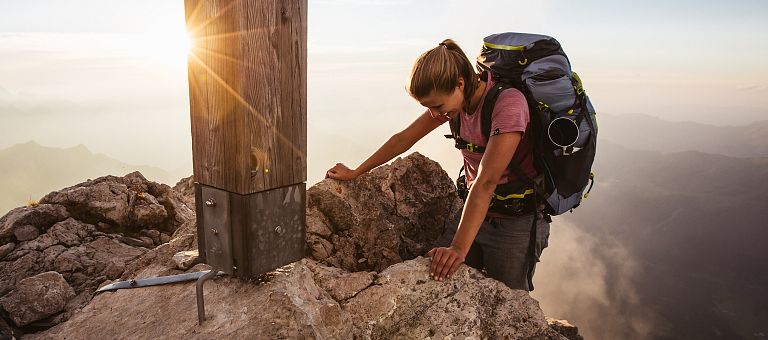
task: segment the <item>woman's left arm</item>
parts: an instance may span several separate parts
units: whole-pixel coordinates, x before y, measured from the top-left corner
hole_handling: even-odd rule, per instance
[[[458,229],[450,246],[435,248],[428,252],[427,256],[432,258],[430,276],[438,281],[450,277],[464,260],[472,244],[487,213],[493,193],[502,174],[509,164],[522,138],[522,132],[511,132],[495,135],[490,137],[481,161],[477,177],[470,189],[462,214]]]

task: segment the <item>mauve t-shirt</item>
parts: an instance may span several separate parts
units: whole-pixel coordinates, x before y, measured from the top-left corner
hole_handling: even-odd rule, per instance
[[[500,134],[514,132],[520,132],[525,133],[530,121],[529,109],[524,95],[518,89],[510,88],[500,92],[492,113],[491,126],[491,137]],[[487,146],[487,139],[483,137],[481,130],[481,110],[487,94],[495,83],[489,73],[485,91],[476,109],[472,114],[460,113],[461,124],[460,129],[461,138],[470,143],[482,146]],[[531,178],[537,177],[537,172],[534,167],[531,141],[524,135],[514,154],[513,161]],[[481,160],[484,154],[469,151],[465,149],[461,151],[463,157],[468,186],[472,185],[477,177]],[[498,184],[502,184],[514,181],[517,177],[507,168],[503,173]],[[442,124],[448,122],[447,118],[441,115],[433,115],[427,110],[431,117]]]

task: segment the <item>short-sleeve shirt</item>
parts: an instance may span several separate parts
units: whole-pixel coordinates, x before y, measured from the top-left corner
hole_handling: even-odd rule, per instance
[[[513,132],[520,132],[524,134],[530,124],[530,115],[526,100],[523,93],[513,87],[500,92],[492,112],[491,127],[491,136]],[[463,140],[476,145],[486,146],[488,141],[482,134],[481,127],[481,112],[483,104],[488,93],[495,83],[489,73],[486,88],[476,110],[471,113],[460,112],[460,135]],[[516,164],[531,178],[537,177],[537,172],[534,166],[532,145],[529,138],[522,138],[511,160]],[[460,150],[463,157],[468,187],[472,185],[476,179],[483,154],[464,150]],[[517,180],[516,176],[507,168],[503,173],[498,184],[508,183]],[[442,124],[448,121],[446,117],[439,115],[433,115],[427,110],[431,117]]]

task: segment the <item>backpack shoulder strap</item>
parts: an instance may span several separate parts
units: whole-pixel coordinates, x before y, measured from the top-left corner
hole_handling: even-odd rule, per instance
[[[491,124],[491,120],[494,107],[499,94],[504,90],[511,87],[503,83],[496,83],[489,91],[486,95],[483,104],[481,111],[481,131],[486,140],[488,140],[490,136]]]
[[[484,101],[481,113],[481,131],[486,140],[490,139],[491,121],[494,106],[499,95],[503,91],[514,86],[499,82],[492,87],[487,94]],[[520,180],[525,182],[535,189],[538,189],[535,181],[531,178],[516,164],[512,161],[508,167],[515,176]]]

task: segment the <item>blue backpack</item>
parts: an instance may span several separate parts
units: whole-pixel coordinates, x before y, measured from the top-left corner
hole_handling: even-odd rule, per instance
[[[501,212],[534,206],[544,203],[544,214],[549,215],[558,215],[576,208],[588,194],[594,183],[594,175],[591,170],[596,152],[597,123],[594,109],[577,74],[571,70],[570,62],[557,41],[550,36],[520,33],[501,33],[487,36],[477,63],[478,71],[490,72],[496,82],[493,88],[489,89],[481,111],[482,133],[487,140],[490,135],[492,111],[499,93],[508,88],[516,88],[524,94],[529,106],[531,121],[524,138],[532,138],[534,149],[534,163],[541,176],[531,179],[513,162],[509,167],[520,181],[498,186],[490,206]],[[451,122],[452,135],[445,135],[456,140],[456,148],[483,153],[485,147],[470,144],[460,138],[460,121],[456,119]],[[466,190],[466,183],[457,183],[458,191]],[[533,198],[534,203],[520,203],[532,200],[520,198]]]

